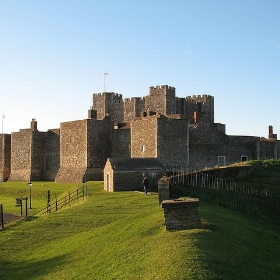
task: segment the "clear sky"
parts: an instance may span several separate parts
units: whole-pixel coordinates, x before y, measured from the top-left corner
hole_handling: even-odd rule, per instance
[[[176,95],[180,97],[204,94],[212,95],[215,99],[215,122],[226,124],[226,133],[230,135],[247,135],[268,137],[268,125],[273,125],[274,131],[280,136],[280,0],[140,0],[0,0],[0,113],[5,115],[3,122],[3,131],[7,133],[16,132],[20,129],[29,128],[32,118],[36,118],[39,131],[46,131],[52,128],[59,128],[61,122],[87,119],[87,111],[92,104],[92,94],[104,91],[104,71],[109,73],[106,77],[106,90],[122,94],[124,98],[145,96],[149,94],[149,87],[165,84],[176,87]]]

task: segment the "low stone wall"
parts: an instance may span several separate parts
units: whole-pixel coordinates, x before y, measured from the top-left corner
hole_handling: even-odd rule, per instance
[[[202,225],[198,212],[199,200],[198,198],[192,198],[184,200],[166,200],[162,202],[162,207],[164,210],[164,215],[166,230],[183,230],[187,229],[200,228]]]
[[[165,200],[169,200],[170,198],[169,180],[167,177],[166,177],[162,177],[158,182],[158,193],[159,205]]]

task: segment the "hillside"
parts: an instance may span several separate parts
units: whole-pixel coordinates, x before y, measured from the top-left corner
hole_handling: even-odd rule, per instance
[[[201,201],[199,211],[203,224],[203,228],[190,230],[174,231],[166,231],[164,225],[163,209],[158,204],[157,194],[151,193],[144,195],[140,192],[130,192],[108,193],[103,190],[103,182],[93,182],[88,184],[89,190],[89,197],[84,203],[58,212],[20,222],[9,227],[0,233],[0,280],[24,279],[65,280],[73,279],[132,280],[136,279],[147,280],[189,280],[234,279],[238,280],[265,279],[278,279],[280,272],[280,237],[279,228],[259,220],[248,217],[227,209]],[[8,193],[4,192],[7,200]]]
[[[233,181],[242,185],[246,185],[260,190],[264,190],[274,194],[280,196],[280,160],[266,160],[260,161],[255,160],[253,161],[248,161],[217,168],[207,169],[207,173],[210,173],[218,177]]]

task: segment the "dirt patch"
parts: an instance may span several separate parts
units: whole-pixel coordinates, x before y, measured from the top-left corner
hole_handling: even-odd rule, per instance
[[[14,220],[20,217],[19,215],[10,213],[5,213],[3,214],[4,218],[4,223]]]

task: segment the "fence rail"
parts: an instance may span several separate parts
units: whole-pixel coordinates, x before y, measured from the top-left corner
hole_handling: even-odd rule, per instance
[[[52,202],[48,200],[47,205],[47,206],[34,213],[33,214],[28,216],[28,212],[27,199],[21,199],[20,203],[21,209],[21,216],[17,216],[12,219],[7,220],[9,221],[4,221],[4,215],[3,206],[4,205],[0,204],[0,229],[4,229],[4,225],[16,220],[21,219],[23,218],[22,213],[22,200],[26,200],[25,211],[26,209],[25,218],[35,216],[37,216],[49,213],[55,212],[65,207],[69,207],[74,204],[80,201],[81,199],[83,202],[88,195],[87,183],[85,187],[83,184],[83,186],[79,188],[72,192],[68,192],[68,194],[59,199],[57,198],[53,201]]]
[[[249,187],[245,185],[241,185],[234,182],[219,178],[213,176],[203,172],[196,172],[189,174],[179,174],[170,177],[170,182],[171,196],[175,197],[187,195],[196,196],[203,200],[217,204],[243,213],[261,218],[274,223],[280,224],[280,197],[272,194],[265,190],[260,190]]]
[[[86,198],[88,193],[87,188],[87,186],[83,186],[72,192],[67,192],[69,193],[65,196],[59,199],[56,198],[53,202],[49,202],[46,207],[34,213],[32,216],[43,215],[43,214],[55,212],[65,207],[69,207],[73,204],[78,202],[78,201],[82,199],[84,202],[85,196]]]

